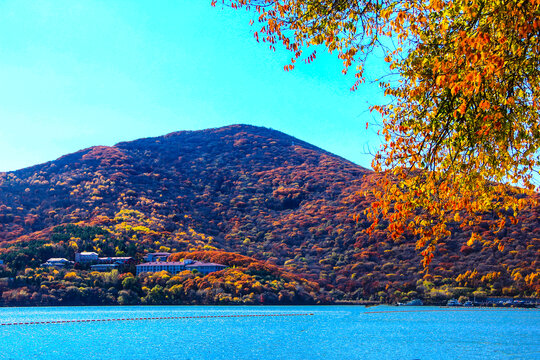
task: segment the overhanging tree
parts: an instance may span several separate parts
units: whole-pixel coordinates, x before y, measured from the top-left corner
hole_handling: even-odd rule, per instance
[[[352,87],[353,91],[365,80],[363,70],[366,59],[374,51],[382,51],[395,78],[379,82],[389,99],[387,103],[372,107],[382,118],[381,136],[386,140],[373,160],[373,169],[379,172],[371,194],[376,199],[366,213],[372,223],[371,232],[382,219],[389,222],[388,230],[394,238],[407,232],[418,236],[417,247],[424,257],[424,264],[428,265],[438,241],[450,235],[450,224],[473,224],[489,211],[497,220],[493,230],[503,229],[507,221],[515,222],[518,211],[537,204],[533,174],[538,173],[540,136],[539,122],[540,16],[540,0],[521,1],[511,0],[401,1],[373,0],[221,0],[224,5],[255,10],[254,24],[262,26],[253,33],[258,41],[267,42],[272,49],[280,43],[294,54],[285,69],[292,70],[296,61],[312,62],[316,55],[315,51],[305,52],[311,46],[324,46],[343,60],[343,73],[354,67],[356,82]],[[498,241],[486,241],[474,232],[468,243],[480,241],[486,246],[505,247]]]

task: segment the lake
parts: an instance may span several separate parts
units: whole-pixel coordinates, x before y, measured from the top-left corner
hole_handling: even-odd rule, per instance
[[[367,308],[360,306],[218,306],[145,306],[119,307],[57,307],[35,308],[0,308],[0,323],[90,320],[95,319],[187,317],[179,319],[168,319],[86,322],[22,325],[0,325],[0,359],[234,359],[323,359],[327,360],[378,359],[540,359],[540,309],[488,309],[380,306]],[[196,316],[214,316],[200,319]],[[272,316],[295,314],[297,316]]]

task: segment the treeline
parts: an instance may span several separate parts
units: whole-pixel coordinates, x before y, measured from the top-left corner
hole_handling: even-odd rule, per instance
[[[135,276],[131,273],[119,273],[117,269],[109,272],[93,272],[75,269],[62,269],[28,268],[14,278],[0,278],[1,305],[8,306],[50,305],[95,305],[178,304],[294,304],[323,304],[332,302],[331,296],[314,282],[281,271],[274,267],[270,267],[253,259],[249,259],[248,267],[236,266],[204,276],[196,271],[184,271],[178,274],[171,274],[165,271],[154,273],[147,273]],[[227,258],[234,258],[234,254],[226,254]]]

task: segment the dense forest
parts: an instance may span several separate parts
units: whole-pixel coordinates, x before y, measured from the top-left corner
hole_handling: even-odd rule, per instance
[[[454,297],[540,297],[540,222],[537,207],[523,212],[517,224],[508,223],[501,231],[493,232],[490,213],[483,216],[484,221],[453,229],[451,237],[437,247],[434,259],[427,270],[422,267],[414,238],[406,235],[396,240],[389,239],[384,222],[369,236],[363,231],[369,226],[362,212],[373,201],[362,195],[377,174],[307,143],[274,130],[246,125],[235,125],[222,128],[172,133],[164,136],[120,143],[111,147],[97,146],[64,156],[54,161],[13,172],[0,173],[0,258],[5,264],[0,270],[0,288],[2,304],[231,303],[325,303],[338,300],[366,300],[392,303],[418,298],[434,303]],[[229,269],[209,275],[181,273],[176,276],[160,273],[136,277],[132,268],[110,273],[96,273],[80,267],[62,270],[42,268],[41,264],[51,257],[72,258],[77,251],[96,251],[102,256],[131,256],[140,262],[145,253],[161,250],[179,254],[174,257],[227,262]],[[502,247],[465,243],[473,230],[492,242],[500,240]]]

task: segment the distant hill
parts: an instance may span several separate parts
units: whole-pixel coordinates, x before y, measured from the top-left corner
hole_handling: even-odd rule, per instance
[[[0,255],[13,271],[23,271],[25,267],[36,267],[52,255],[70,256],[77,250],[95,250],[105,255],[125,254],[137,257],[148,251],[163,249],[175,252],[202,250],[216,250],[237,253],[273,263],[287,271],[317,282],[335,299],[401,301],[418,297],[434,301],[456,296],[539,296],[540,290],[540,255],[540,222],[537,208],[524,213],[518,225],[510,225],[495,235],[489,231],[489,215],[482,223],[456,230],[447,242],[439,246],[427,276],[422,268],[413,238],[405,237],[396,243],[388,238],[383,223],[371,237],[362,232],[368,225],[361,212],[371,203],[359,193],[374,173],[353,163],[293,137],[271,129],[246,125],[233,125],[227,127],[197,131],[180,131],[163,136],[120,143],[112,147],[98,146],[82,150],[50,162],[8,173],[0,173]],[[504,239],[505,250],[463,245],[471,231],[480,231],[487,238]],[[352,219],[353,214],[361,214],[358,223]]]

